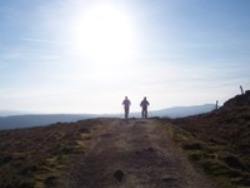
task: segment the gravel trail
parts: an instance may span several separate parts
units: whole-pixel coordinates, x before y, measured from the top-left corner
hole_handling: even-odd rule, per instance
[[[166,133],[165,125],[160,124],[157,120],[149,119],[131,119],[127,120],[117,119],[107,119],[103,121],[102,130],[94,139],[91,146],[80,159],[76,161],[70,172],[70,183],[69,187],[74,188],[202,188],[214,188],[215,186],[206,176],[196,170],[186,157],[181,149]]]

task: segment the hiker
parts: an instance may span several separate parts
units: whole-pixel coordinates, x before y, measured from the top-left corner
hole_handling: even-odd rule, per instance
[[[142,113],[141,111],[142,114],[142,118],[147,118],[148,114],[148,105],[150,105],[149,102],[148,102],[146,97],[143,97],[145,98],[141,101],[140,105],[142,109]]]
[[[125,119],[128,119],[129,111],[131,103],[127,96],[126,96],[122,103],[124,105],[125,115]]]

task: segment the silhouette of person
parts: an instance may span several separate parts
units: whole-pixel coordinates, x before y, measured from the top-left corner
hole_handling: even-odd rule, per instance
[[[142,113],[142,118],[147,118],[148,116],[148,105],[150,105],[149,102],[148,102],[146,97],[143,97],[145,98],[141,101],[140,105],[142,109],[141,115]]]
[[[125,113],[125,119],[128,119],[129,113],[129,111],[131,103],[127,96],[126,96],[122,103],[124,107]]]

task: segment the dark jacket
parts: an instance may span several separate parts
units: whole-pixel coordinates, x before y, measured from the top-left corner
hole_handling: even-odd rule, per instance
[[[144,99],[140,104],[140,106],[144,109],[146,109],[149,104],[150,103],[146,100],[148,99]]]

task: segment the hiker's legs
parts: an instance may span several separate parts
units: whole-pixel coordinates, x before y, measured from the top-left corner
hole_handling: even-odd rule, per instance
[[[125,108],[125,119],[128,119],[129,109],[130,108]]]
[[[145,109],[145,113],[143,114],[145,114],[145,118],[147,118],[148,114],[147,109]]]
[[[142,111],[142,118],[147,118],[147,109],[143,108]]]

